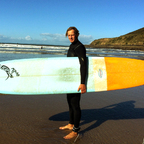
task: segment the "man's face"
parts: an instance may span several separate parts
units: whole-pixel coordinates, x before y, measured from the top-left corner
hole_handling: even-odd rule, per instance
[[[73,43],[76,39],[77,41],[77,36],[75,35],[74,30],[70,30],[69,32],[68,30],[68,38],[71,43]]]

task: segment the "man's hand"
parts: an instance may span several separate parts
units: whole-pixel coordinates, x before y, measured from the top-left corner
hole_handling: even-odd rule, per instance
[[[78,86],[78,92],[80,89],[82,94],[86,93],[86,85],[84,84],[80,84],[79,88]]]

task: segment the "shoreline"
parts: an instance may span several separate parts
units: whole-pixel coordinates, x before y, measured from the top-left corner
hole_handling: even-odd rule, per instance
[[[128,45],[130,46],[125,45],[127,46],[115,46],[117,45],[113,46],[101,45],[96,46],[90,45],[85,45],[86,48],[104,48],[115,49],[128,50],[139,50],[144,51],[144,46],[134,46],[132,45],[133,46]]]
[[[29,44],[12,44],[0,43],[0,53],[17,53],[32,54],[47,54],[62,55],[66,55],[66,51],[68,48],[67,46],[49,45],[41,45],[31,44],[33,45]],[[52,48],[57,48],[57,46],[60,50],[61,49],[63,50],[60,52],[54,52]]]
[[[29,46],[37,46],[35,47],[41,48],[41,46],[47,47],[52,46],[65,47],[69,47],[65,45],[57,45],[43,44],[27,44],[23,43],[25,44],[21,43],[0,43],[0,47],[3,46],[9,46],[7,45],[16,46],[26,46],[24,47]]]
[[[0,43],[0,47],[3,48],[15,48],[13,47],[17,48],[21,47],[22,49],[22,47],[25,48],[30,48],[41,49],[41,50],[46,48],[55,47],[62,47],[67,48],[70,46],[60,45],[54,45],[38,44],[28,44],[12,43]],[[83,45],[87,48],[105,48],[114,49],[129,50],[139,50],[144,51],[144,46],[127,45],[121,45],[123,46],[119,45],[109,45],[111,46],[105,45],[99,45],[95,46],[91,45]]]
[[[0,44],[0,53],[3,54],[1,53],[7,54],[5,53],[18,54],[35,54],[50,55],[65,56],[67,55],[67,51],[69,47],[65,46],[52,46],[48,45],[46,46],[36,45],[32,45],[26,44],[28,45],[18,44],[20,45],[14,44]],[[135,49],[128,50],[128,47],[127,49],[115,48],[111,46],[107,50],[106,47],[102,47],[94,48],[96,47],[91,47],[87,45],[86,47],[87,51],[87,56],[101,56],[105,57],[110,56],[114,53],[112,52],[116,52],[115,55],[125,57],[129,57],[133,58],[138,57],[138,54],[134,55],[129,54],[127,53],[143,53],[144,50],[140,50],[133,48]],[[106,54],[99,52],[100,49],[112,51]],[[143,58],[141,54],[140,54],[139,55],[142,60]],[[120,52],[121,51],[123,51],[122,53]],[[117,50],[121,50],[118,51]]]
[[[42,51],[38,52],[26,51],[1,51],[0,49],[0,53],[7,53],[20,54],[44,54],[57,55],[66,55],[66,53],[58,53],[48,52]]]

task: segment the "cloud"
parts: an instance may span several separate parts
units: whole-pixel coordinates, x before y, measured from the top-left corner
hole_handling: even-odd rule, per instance
[[[39,44],[57,45],[69,45],[70,43],[67,37],[65,37],[65,34],[57,34],[45,33],[41,33],[39,38],[35,39],[37,38],[33,38],[29,35],[28,35],[24,37],[17,37],[19,38],[11,37],[3,35],[0,34],[0,43],[24,43]],[[92,42],[93,41],[93,37],[90,35],[81,35],[80,34],[79,39],[83,44],[88,44]]]
[[[0,35],[0,41],[7,39],[11,38],[10,37],[4,36],[5,35]]]
[[[41,36],[43,41],[57,45],[68,45],[69,43],[68,39],[66,38],[64,34],[55,34],[45,33],[41,33],[40,36]]]
[[[94,40],[92,36],[90,35],[81,35],[80,34],[79,39],[83,44],[89,44]]]
[[[33,40],[29,35],[23,38],[21,37],[16,38],[14,37],[9,37],[4,35],[0,35],[0,43],[23,43],[32,42]]]
[[[62,43],[62,42],[65,43],[69,44],[69,42],[68,38],[65,37],[65,34],[53,34],[47,33],[43,33],[39,35],[43,37],[43,40],[48,41],[49,40]],[[81,35],[80,34],[79,39],[82,43],[87,44],[91,43],[93,41],[93,37],[90,35]]]
[[[52,38],[56,38],[61,37],[61,38],[66,36],[63,34],[53,34],[47,33],[43,33],[39,35],[44,36],[46,36]]]
[[[48,40],[49,39],[54,40],[63,41],[64,40],[65,42],[66,38],[64,34],[53,34],[47,33],[43,33],[39,35],[43,37],[43,39]]]
[[[25,40],[29,40],[28,41],[32,40],[32,39],[29,35],[25,37]]]

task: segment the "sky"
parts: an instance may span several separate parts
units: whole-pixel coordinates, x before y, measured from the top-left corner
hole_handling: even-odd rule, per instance
[[[93,40],[103,38],[111,38],[120,36],[144,27],[144,0],[0,0],[0,43],[21,43],[36,44],[59,45],[69,45],[70,43],[68,39],[65,35],[66,30],[71,26],[75,26],[79,30],[80,34],[79,39],[83,44],[90,44]]]

